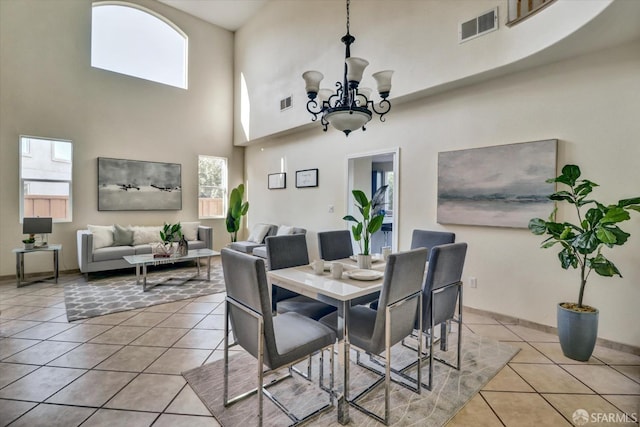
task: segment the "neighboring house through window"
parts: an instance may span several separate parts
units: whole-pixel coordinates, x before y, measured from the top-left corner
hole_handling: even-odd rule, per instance
[[[22,154],[20,161],[20,205],[21,219],[25,217],[52,217],[55,222],[68,222],[72,220],[71,186],[72,180],[72,141],[21,136],[20,141]]]
[[[185,89],[187,88],[187,72],[188,40],[186,35],[175,25],[165,18],[138,5],[120,2],[97,2],[93,4],[92,17],[91,66],[160,83]]]
[[[227,181],[228,170],[226,158],[202,155],[200,155],[198,165],[199,195],[199,219],[226,217],[227,201],[227,194],[228,190]]]

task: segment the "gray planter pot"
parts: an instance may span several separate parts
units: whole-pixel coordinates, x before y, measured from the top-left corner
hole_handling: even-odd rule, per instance
[[[564,355],[569,358],[579,361],[588,361],[594,349],[597,337],[599,311],[591,312],[578,312],[567,309],[558,304],[557,309],[557,317],[558,333],[561,346]]]

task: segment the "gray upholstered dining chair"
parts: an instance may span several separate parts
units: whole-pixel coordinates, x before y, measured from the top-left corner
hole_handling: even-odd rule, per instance
[[[332,231],[317,232],[319,254],[320,258],[326,261],[331,261],[348,258],[353,255],[353,247],[350,230],[334,230]],[[369,294],[352,301],[352,305],[362,304],[366,304],[377,301],[379,297],[379,293]]]
[[[320,258],[326,261],[330,261],[347,258],[353,255],[353,246],[350,231],[348,230],[336,230],[332,231],[317,232],[319,254]]]
[[[387,260],[379,303],[377,310],[361,305],[348,308],[346,331],[350,344],[368,353],[377,355],[384,352],[385,364],[385,375],[352,399],[349,398],[349,381],[344,384],[345,397],[352,406],[388,426],[390,409],[391,357],[391,348],[413,332],[415,321],[421,326],[422,317],[416,315],[422,311],[422,286],[427,255],[425,247],[390,255]],[[384,381],[385,402],[384,417],[376,414],[359,405],[357,401],[373,390]],[[421,372],[422,340],[420,336],[416,356],[417,378],[414,379],[403,373],[394,371],[415,384],[415,389],[402,382],[399,383],[419,394],[421,390]],[[337,331],[337,314],[333,313],[320,321]]]
[[[295,313],[286,313],[272,318],[266,271],[263,259],[225,248],[221,252],[223,270],[227,295],[225,302],[224,369],[223,402],[226,407],[258,392],[258,419],[261,426],[263,419],[263,395],[275,403],[296,425],[318,414],[333,407],[333,377],[334,363],[333,359],[335,334],[331,329],[313,320]],[[315,353],[328,348],[330,357],[330,387],[328,404],[302,419],[297,418],[266,389],[283,379],[291,377],[291,368],[284,377],[265,385],[263,379],[265,374],[283,367],[289,367]],[[238,344],[258,360],[257,387],[229,399],[229,321],[235,337],[234,345]],[[323,367],[321,363],[320,372],[320,384],[322,384]],[[264,370],[265,365],[269,370]]]
[[[412,233],[411,248],[412,249],[423,247],[431,250],[432,247],[445,244],[454,243],[455,241],[455,233],[449,232],[414,229]]]
[[[267,259],[270,270],[276,270],[290,267],[303,266],[309,264],[308,252],[305,234],[293,234],[295,235],[272,236],[266,238]],[[272,310],[279,313],[290,312],[294,312],[316,320],[336,310],[336,307],[302,295],[272,284]]]
[[[467,250],[467,243],[462,242],[435,246],[430,251],[428,267],[425,282],[423,288],[423,301],[422,330],[429,339],[429,374],[428,383],[424,385],[427,389],[432,390],[433,372],[433,361],[435,360],[458,370],[460,366],[462,342],[462,283],[461,279]],[[432,332],[437,325],[443,324],[448,321],[453,321],[458,324],[456,365],[450,363],[441,358],[435,357],[434,337]],[[443,336],[441,342],[441,350],[447,350],[447,338]],[[420,327],[416,323],[416,328]]]

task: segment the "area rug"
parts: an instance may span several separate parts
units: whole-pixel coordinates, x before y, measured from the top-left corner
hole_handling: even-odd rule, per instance
[[[68,321],[72,321],[176,301],[217,293],[225,290],[224,279],[221,264],[217,261],[211,265],[211,280],[207,281],[206,265],[201,267],[199,276],[195,279],[180,284],[165,284],[154,287],[143,292],[141,284],[137,286],[135,274],[105,273],[95,277],[90,276],[89,282],[82,278],[64,286],[65,303]],[[188,277],[196,274],[197,271],[195,267],[164,268],[148,273],[147,281],[153,283],[175,278],[179,283]]]
[[[433,391],[423,389],[420,395],[392,382],[390,425],[401,426],[443,426],[492,378],[504,367],[520,349],[469,332],[463,334],[462,369],[458,371],[435,361],[434,370]],[[183,373],[185,379],[222,426],[227,427],[240,426],[247,427],[257,425],[257,398],[256,394],[225,409],[222,402],[223,390],[223,360],[219,360]],[[319,390],[317,380],[311,383],[295,375],[268,389],[300,419],[325,405],[328,400],[327,394]],[[230,360],[230,397],[255,387],[256,369],[256,359],[243,352],[232,352]],[[354,364],[355,356],[353,352],[350,370],[350,397],[354,396],[378,378],[374,374]],[[264,408],[264,426],[288,426],[293,422],[269,400],[265,398],[263,402]],[[377,414],[383,414],[384,404],[384,388],[380,386],[358,403]],[[329,411],[311,420],[305,425],[314,426],[338,426],[336,406]],[[379,426],[378,422],[366,416],[354,408],[350,408],[350,425],[365,426]],[[415,358],[415,354],[398,345],[393,348],[394,368],[397,364],[404,365],[410,356]],[[336,390],[342,391],[341,371],[336,357]],[[428,361],[423,366],[423,382],[427,381]],[[455,357],[455,351],[451,348],[446,357]],[[318,374],[317,363],[314,363],[313,373]],[[328,364],[324,384],[328,383]]]

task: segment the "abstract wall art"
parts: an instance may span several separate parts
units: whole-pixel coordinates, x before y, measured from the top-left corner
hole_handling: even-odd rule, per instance
[[[547,218],[553,209],[553,202],[546,197],[554,192],[555,184],[544,182],[549,178],[556,177],[557,139],[546,140],[445,152],[438,153],[438,186],[437,223],[449,224],[481,225],[503,227],[526,228],[530,219],[536,217]]]
[[[144,211],[157,210],[182,210],[181,164],[107,158],[98,158],[98,211],[125,211],[140,210]]]

